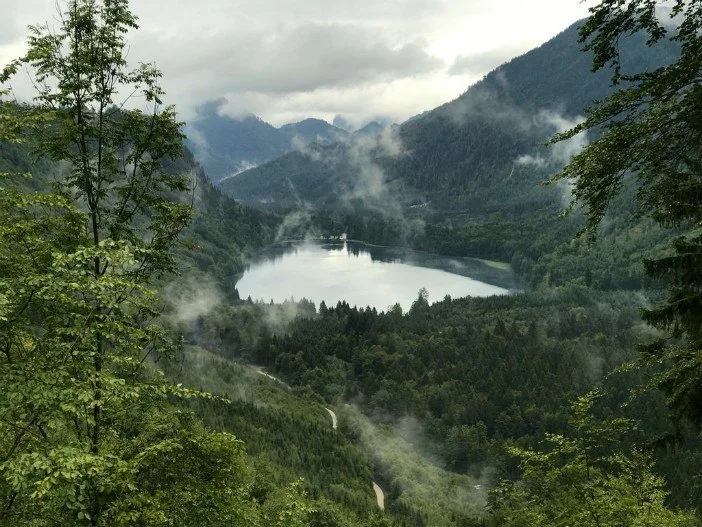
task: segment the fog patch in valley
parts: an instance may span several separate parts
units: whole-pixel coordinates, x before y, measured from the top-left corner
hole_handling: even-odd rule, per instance
[[[210,146],[204,134],[194,126],[186,125],[183,130],[189,142],[194,155],[201,164],[211,158]]]
[[[398,126],[385,126],[378,134],[349,136],[332,145],[308,144],[298,141],[295,145],[295,151],[317,163],[322,163],[329,174],[344,175],[331,182],[330,201],[336,212],[358,214],[359,210],[396,222],[403,229],[397,243],[402,244],[424,232],[424,220],[406,217],[402,200],[402,187],[388,182],[385,165],[411,153],[405,148],[400,135]],[[298,209],[284,218],[284,227],[277,239],[284,239],[291,230],[291,226],[297,228],[299,238],[314,238],[319,236],[319,232],[312,226],[311,217],[314,207],[300,198],[292,182],[288,180],[290,193],[298,204]],[[304,235],[300,235],[300,226],[304,224],[310,219],[309,227]],[[332,233],[338,235],[343,233]]]
[[[276,335],[284,334],[291,323],[301,316],[307,317],[312,315],[312,311],[316,312],[314,304],[304,299],[297,301],[293,299],[278,304],[270,305],[263,305],[264,314],[262,318],[263,323],[270,333]]]
[[[548,178],[559,171],[565,166],[590,143],[587,131],[582,131],[572,137],[544,147],[536,153],[524,154],[518,157],[513,164],[517,167],[532,167],[547,173]],[[585,121],[584,116],[577,116],[573,118],[569,118],[554,110],[541,110],[534,120],[537,126],[541,126],[550,131],[551,136],[571,130]],[[565,207],[571,203],[573,196],[574,182],[570,180],[560,180],[554,184],[560,192],[561,205]]]
[[[245,160],[241,160],[243,161],[239,161],[235,169],[231,174],[220,179],[217,183],[218,185],[229,179],[230,179],[244,172],[258,167],[260,165],[251,161]]]
[[[365,207],[383,214],[397,215],[401,214],[401,205],[397,199],[392,196],[387,184],[385,171],[377,159],[393,160],[407,154],[396,127],[385,127],[380,133],[374,136],[362,136],[350,140],[348,157],[351,164],[358,172],[358,176],[349,194],[345,194],[347,200],[360,200]]]
[[[279,243],[290,239],[303,240],[308,241],[315,237],[315,233],[312,226],[312,211],[310,206],[303,203],[298,209],[285,215],[278,227],[275,238],[275,243]]]
[[[307,141],[297,135],[292,138],[291,142],[291,146],[293,150],[309,158],[314,161],[321,161],[322,157],[319,151],[313,146],[316,143]]]
[[[549,145],[535,154],[525,154],[518,157],[514,162],[520,166],[535,166],[541,168],[549,167],[558,170],[570,162],[574,156],[580,153],[589,143],[587,131],[583,131],[568,139]],[[584,122],[586,118],[579,116],[571,119],[553,110],[541,110],[534,119],[534,126],[543,127],[553,135],[562,133],[574,128]]]
[[[377,482],[385,491],[387,504],[397,503],[424,517],[428,524],[437,527],[454,527],[458,525],[451,516],[478,517],[483,514],[487,501],[487,493],[493,482],[493,471],[485,469],[480,479],[447,471],[425,457],[423,452],[401,435],[418,440],[424,435],[419,424],[414,418],[401,419],[396,427],[373,424],[355,405],[346,404],[340,410],[342,422],[358,433],[363,447],[374,459],[383,478]]]
[[[213,280],[201,276],[193,276],[183,280],[177,280],[164,287],[164,298],[171,308],[172,316],[179,322],[191,324],[201,317],[207,316],[219,307],[223,301],[223,296]]]

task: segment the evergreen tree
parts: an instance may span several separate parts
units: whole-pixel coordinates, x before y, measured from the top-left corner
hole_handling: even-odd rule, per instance
[[[620,440],[633,424],[623,419],[597,420],[590,411],[599,394],[593,392],[575,402],[573,406],[574,417],[572,423],[574,432],[571,436],[551,435],[542,451],[511,448],[510,453],[518,458],[524,473],[523,481],[506,483],[496,489],[491,496],[492,522],[502,527],[565,527],[573,525],[599,527],[692,526],[697,524],[693,514],[685,512],[674,512],[664,506],[665,493],[663,479],[654,474],[651,461],[645,453],[638,451],[626,453],[620,451]]]
[[[662,305],[644,312],[645,320],[657,327],[674,330],[675,337],[685,337],[682,346],[667,347],[661,343],[646,349],[643,356],[646,363],[665,363],[669,366],[654,382],[668,393],[671,405],[677,412],[702,422],[702,240],[702,149],[702,2],[680,0],[669,3],[649,0],[635,0],[624,2],[606,0],[591,8],[591,15],[580,31],[586,50],[594,50],[594,70],[614,65],[613,82],[624,87],[589,111],[586,121],[553,140],[563,140],[589,129],[598,130],[598,138],[578,155],[553,179],[574,181],[573,202],[582,204],[589,210],[586,230],[593,234],[615,196],[631,181],[637,188],[636,198],[642,210],[663,226],[683,228],[688,233],[674,239],[669,256],[644,263],[648,274],[669,283],[669,299]],[[680,46],[679,59],[653,71],[625,75],[622,71],[619,54],[620,41],[637,32],[647,33],[650,47],[669,37]]]

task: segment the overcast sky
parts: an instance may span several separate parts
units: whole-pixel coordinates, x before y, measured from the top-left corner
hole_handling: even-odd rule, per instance
[[[397,122],[453,99],[495,66],[548,40],[587,13],[586,5],[579,0],[196,0],[133,0],[130,7],[140,20],[140,30],[130,35],[130,61],[154,61],[163,70],[167,101],[176,103],[182,118],[191,119],[200,103],[224,97],[227,101],[221,111],[234,115],[251,112],[276,125],[313,116],[331,121],[338,114],[358,125],[376,116],[386,116]],[[0,0],[0,65],[22,53],[27,24],[55,21],[55,0]],[[22,79],[13,82],[20,96],[28,90]]]

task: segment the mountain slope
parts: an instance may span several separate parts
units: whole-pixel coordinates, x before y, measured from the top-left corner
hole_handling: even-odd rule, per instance
[[[279,220],[273,216],[236,202],[215,187],[189,151],[185,155],[173,168],[179,171],[187,170],[193,173],[196,183],[193,220],[181,235],[181,243],[177,251],[179,267],[184,279],[193,280],[194,276],[201,275],[214,282],[227,295],[234,294],[233,276],[242,270],[247,253],[260,248],[273,240]]]
[[[320,119],[307,119],[300,122],[287,124],[278,129],[254,115],[235,118],[219,114],[217,104],[204,104],[200,109],[198,118],[187,124],[186,131],[187,136],[186,143],[214,183],[229,178],[242,171],[259,165],[302,146],[312,143],[330,144],[347,138],[349,133]]]
[[[385,126],[377,121],[372,121],[356,131],[352,134],[356,137],[370,136],[371,137],[376,135],[382,132]]]
[[[347,138],[349,133],[320,119],[309,118],[300,122],[287,124],[279,128],[279,131],[288,136],[290,141],[294,146],[294,142],[301,142],[305,144],[316,142],[323,143],[333,143]]]
[[[537,184],[559,164],[577,144],[562,146],[550,152],[539,152],[541,144],[555,133],[571,126],[594,99],[602,98],[611,91],[608,71],[591,72],[591,55],[581,52],[576,24],[540,47],[499,67],[455,100],[407,122],[400,127],[398,137],[402,149],[391,156],[375,155],[370,159],[382,174],[381,184],[394,181],[409,189],[404,195],[412,201],[422,197],[436,209],[465,208],[488,211],[504,207],[507,202],[515,200],[521,203],[552,202],[560,196],[558,191],[545,192]],[[298,154],[289,154],[273,162],[243,173],[223,185],[223,190],[235,198],[254,205],[271,202],[270,188],[294,188],[300,200],[314,203],[317,196],[326,196],[341,194],[367,175],[368,164],[366,158],[360,163],[337,146],[316,148],[307,154],[307,167]],[[643,45],[643,37],[636,36],[622,44],[622,53],[631,73],[654,68],[671,60],[677,52],[675,46],[668,44],[650,49]],[[344,185],[338,186],[338,174],[334,174],[340,154],[352,168]],[[320,162],[328,164],[329,169],[320,174]]]
[[[183,157],[163,164],[168,172],[190,174],[196,183],[193,199],[193,219],[181,234],[180,243],[175,249],[176,259],[183,277],[170,277],[174,280],[190,279],[195,275],[207,275],[210,282],[215,282],[226,294],[233,293],[234,287],[231,278],[243,268],[245,254],[273,241],[279,219],[236,202],[214,187],[191,153],[186,148]],[[15,174],[32,174],[31,178],[13,178],[13,183],[29,191],[46,191],[52,183],[64,181],[66,174],[66,168],[45,158],[35,159],[27,144],[12,144],[0,142],[0,172]]]
[[[186,131],[188,138],[186,142],[202,165],[210,178],[215,182],[241,171],[281,155],[290,149],[289,139],[276,128],[255,116],[251,115],[236,120],[213,111],[202,115],[198,119],[188,124]]]

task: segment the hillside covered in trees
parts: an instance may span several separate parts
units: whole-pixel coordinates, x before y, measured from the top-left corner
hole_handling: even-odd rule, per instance
[[[577,150],[577,144],[562,144],[550,149],[541,147],[554,133],[563,131],[579,120],[593,101],[602,99],[612,92],[610,72],[606,67],[592,74],[592,54],[582,52],[578,39],[579,22],[541,46],[497,68],[455,100],[407,121],[393,134],[391,130],[375,136],[375,141],[341,142],[331,145],[312,145],[309,150],[294,152],[239,175],[222,184],[223,190],[240,201],[259,207],[287,210],[297,208],[300,204],[342,206],[345,202],[382,205],[392,213],[392,205],[426,204],[428,210],[435,212],[465,210],[485,214],[497,210],[505,216],[519,218],[521,211],[547,206],[562,195],[560,189],[544,189],[540,185],[552,169],[565,162],[570,151]],[[620,49],[625,75],[649,71],[675,60],[679,52],[676,43],[664,42],[654,48],[645,47],[645,35],[622,38]],[[376,181],[388,186],[388,195],[374,195],[361,185]],[[399,203],[384,203],[390,194],[396,196],[401,189]]]
[[[633,0],[625,7],[602,1],[582,25],[494,71],[458,99],[403,124],[340,143],[308,146],[231,180],[250,192],[244,205],[219,190],[183,145],[183,129],[159,84],[160,72],[149,64],[128,69],[126,36],[138,27],[127,1],[74,0],[64,3],[58,31],[33,31],[28,53],[1,71],[3,84],[26,67],[37,77],[35,103],[22,105],[0,90],[0,461],[0,524],[11,526],[158,526],[395,527],[698,526],[702,509],[701,475],[699,153],[701,5],[678,1],[673,25],[655,1]],[[373,242],[410,246],[440,254],[488,258],[514,270],[523,288],[510,295],[486,298],[447,298],[430,305],[423,289],[406,313],[398,304],[384,312],[340,302],[333,307],[304,300],[273,304],[240,299],[235,284],[251,253],[285,236],[344,233]],[[561,219],[565,187],[584,207]],[[122,90],[134,90],[146,110],[120,106]],[[317,133],[319,123],[302,122],[291,133]],[[562,132],[550,152],[538,147],[556,132]],[[579,53],[577,31],[595,54]],[[551,188],[537,184],[560,169]],[[591,99],[608,97],[588,112]]]

